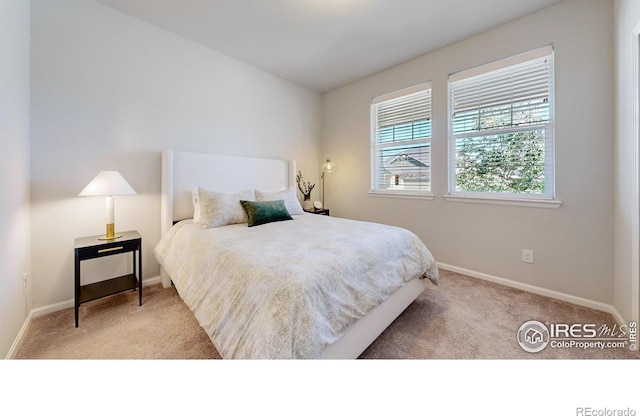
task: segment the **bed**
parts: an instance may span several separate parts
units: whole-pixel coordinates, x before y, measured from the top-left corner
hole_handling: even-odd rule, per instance
[[[161,266],[162,283],[166,287],[173,285],[223,358],[256,359],[306,358],[315,359],[357,358],[431,283],[438,284],[438,272],[433,256],[415,234],[397,227],[301,212],[295,193],[295,161],[164,150],[162,159],[161,238],[153,253]],[[251,204],[278,204],[279,210],[286,205],[290,218],[256,225],[249,210],[249,223],[240,220],[212,222],[228,214],[206,211],[209,192],[217,197],[231,195],[242,200],[265,201]]]

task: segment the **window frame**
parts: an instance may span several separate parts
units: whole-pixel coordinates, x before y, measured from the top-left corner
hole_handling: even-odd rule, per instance
[[[375,97],[371,100],[370,109],[370,172],[371,178],[369,195],[375,197],[405,198],[412,199],[434,199],[434,195],[432,191],[432,151],[433,129],[433,99],[431,82],[427,81],[410,87]],[[429,109],[430,133],[428,138],[403,140],[399,142],[384,143],[384,144],[379,143],[376,136],[377,128],[378,106],[383,103],[426,91],[428,91],[429,99],[428,103]],[[428,173],[429,177],[428,190],[386,189],[381,189],[379,185],[378,176],[380,168],[378,160],[378,155],[381,149],[399,146],[399,143],[409,146],[414,145],[418,146],[427,144],[429,148],[429,160]]]
[[[512,56],[487,64],[465,70],[449,75],[447,85],[448,167],[448,190],[444,200],[466,202],[502,204],[524,206],[537,206],[551,208],[560,207],[561,201],[556,200],[555,189],[555,160],[554,156],[555,130],[554,53],[553,44],[547,46]],[[479,129],[459,133],[455,133],[453,113],[454,109],[452,87],[459,82],[481,76],[490,77],[497,72],[531,61],[543,58],[550,59],[548,83],[549,120],[542,122],[518,126],[519,125],[501,126],[485,130]],[[544,129],[544,174],[545,192],[540,194],[530,193],[463,191],[457,190],[457,140],[467,138],[481,138],[523,132],[530,132]],[[512,107],[514,101],[509,101]]]

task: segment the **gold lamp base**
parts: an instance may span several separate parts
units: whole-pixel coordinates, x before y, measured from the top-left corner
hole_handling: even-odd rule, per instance
[[[100,237],[99,236],[98,240],[114,240],[122,237],[122,235],[116,235],[112,237],[106,236],[107,235]]]
[[[122,234],[118,235],[115,235],[115,224],[107,224],[106,227],[106,235],[98,238],[100,240],[112,240],[123,237],[122,236]]]

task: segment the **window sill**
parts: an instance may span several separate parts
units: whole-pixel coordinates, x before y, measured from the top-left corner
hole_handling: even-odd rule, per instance
[[[497,198],[460,195],[445,195],[444,199],[449,202],[456,202],[481,204],[504,205],[509,206],[528,207],[550,209],[559,209],[563,201],[542,199],[529,199],[507,198]]]
[[[373,197],[390,198],[409,199],[430,200],[434,200],[434,194],[430,193],[421,193],[402,191],[370,191],[369,196]]]

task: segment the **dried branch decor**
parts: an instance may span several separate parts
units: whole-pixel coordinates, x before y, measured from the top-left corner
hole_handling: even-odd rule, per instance
[[[299,190],[302,194],[304,198],[304,200],[310,200],[311,194],[312,191],[315,186],[315,184],[311,184],[310,182],[305,182],[302,175],[301,171],[298,171],[298,173],[296,176],[297,185]]]

